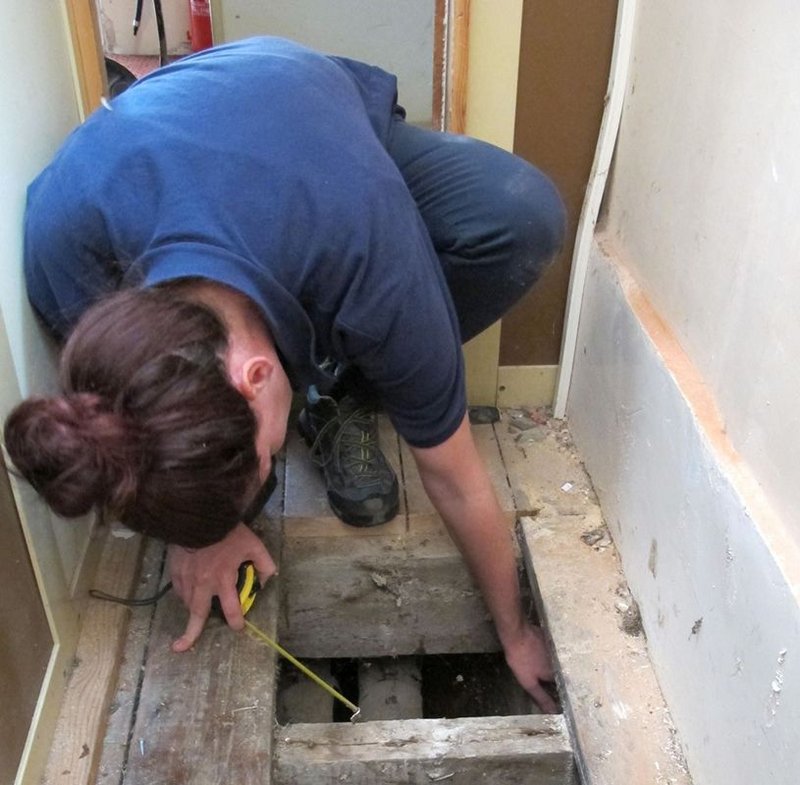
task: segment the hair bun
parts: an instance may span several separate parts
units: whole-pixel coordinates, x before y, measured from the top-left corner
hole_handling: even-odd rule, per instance
[[[27,399],[13,410],[5,425],[6,448],[17,469],[57,513],[65,517],[79,516],[100,505],[119,516],[136,496],[139,457],[138,440],[129,423],[100,396],[88,393],[78,393],[59,397]]]

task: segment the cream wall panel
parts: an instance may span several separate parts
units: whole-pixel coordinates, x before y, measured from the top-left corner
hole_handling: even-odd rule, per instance
[[[800,122],[800,70],[796,31],[800,25],[800,6],[787,2],[752,3],[742,0],[697,3],[683,0],[677,3],[640,2],[629,94],[624,111],[608,210],[610,227],[630,260],[634,274],[700,370],[716,396],[729,436],[800,540],[800,411],[795,403],[800,383],[800,321],[797,317],[800,290],[796,251],[800,245],[800,154],[796,135]]]
[[[522,0],[501,0],[495,3],[484,0],[469,0],[469,45],[466,100],[466,133],[510,151],[513,147],[522,11]],[[500,335],[501,326],[498,322],[465,346],[468,393],[470,403],[492,405],[497,402],[497,387]]]

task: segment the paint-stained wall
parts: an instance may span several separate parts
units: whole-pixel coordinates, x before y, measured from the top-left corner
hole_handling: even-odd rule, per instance
[[[796,739],[800,716],[800,418],[798,407],[800,338],[798,252],[800,245],[800,149],[796,141],[800,118],[800,64],[796,44],[800,7],[788,2],[749,3],[744,0],[666,3],[639,1],[631,70],[606,206],[604,244],[612,261],[594,258],[587,280],[569,415],[641,609],[650,647],[697,785],[794,785],[800,763]],[[639,286],[624,283],[628,272]]]
[[[732,444],[749,466],[800,542],[800,418],[797,398],[800,387],[800,340],[798,250],[800,243],[800,148],[797,141],[800,124],[800,68],[796,32],[800,27],[800,6],[788,2],[751,3],[744,0],[698,3],[685,0],[678,5],[644,1],[639,9],[633,69],[621,129],[609,205],[609,229],[618,236],[639,282],[700,370],[716,397]]]

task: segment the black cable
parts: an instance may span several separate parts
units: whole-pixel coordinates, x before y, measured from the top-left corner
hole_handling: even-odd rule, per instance
[[[165,28],[161,0],[154,0],[154,7],[157,26],[160,57],[160,65],[163,66],[167,64],[167,52]]]
[[[92,598],[116,603],[131,607],[138,607],[152,605],[159,601],[172,587],[172,583],[170,580],[156,595],[145,598],[127,598],[111,595],[103,591],[95,589],[90,589],[88,593]]]
[[[136,36],[140,26],[142,14],[143,6],[143,0],[137,0],[133,24],[133,35]]]

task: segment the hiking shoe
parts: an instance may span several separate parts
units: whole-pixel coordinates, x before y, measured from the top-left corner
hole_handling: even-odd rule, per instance
[[[298,425],[300,433],[311,449],[311,457],[324,473],[330,507],[342,521],[353,526],[366,527],[382,524],[395,517],[399,509],[398,479],[379,448],[375,413],[370,408],[360,405],[349,395],[338,401],[324,395],[315,403],[302,410],[299,416]]]

